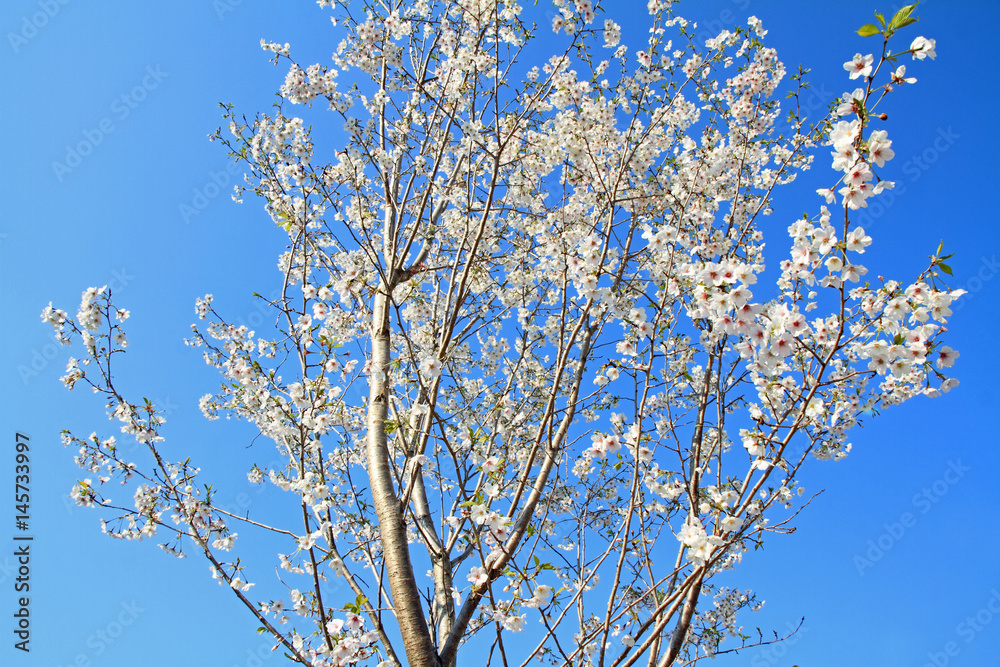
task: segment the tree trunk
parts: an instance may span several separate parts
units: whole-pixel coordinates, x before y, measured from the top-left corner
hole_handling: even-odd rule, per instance
[[[371,331],[372,351],[369,380],[370,386],[367,423],[367,456],[368,474],[375,508],[379,522],[378,528],[383,550],[383,556],[393,604],[409,666],[414,667],[438,667],[439,660],[430,637],[411,563],[402,507],[396,496],[391,473],[385,426],[389,399],[388,374],[391,357],[388,295],[393,287],[391,282],[374,296]]]

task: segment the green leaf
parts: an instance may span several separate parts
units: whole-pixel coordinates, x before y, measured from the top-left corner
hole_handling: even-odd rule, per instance
[[[943,272],[952,277],[953,273],[953,272],[950,266],[946,264],[942,263],[939,263],[938,266]]]
[[[943,240],[940,240],[938,248],[935,253],[935,256],[939,256],[941,252],[943,249]]]
[[[883,29],[885,28],[886,24],[884,17],[882,14],[876,11],[875,14],[876,19],[878,20]]]
[[[276,226],[280,227],[287,232],[291,230],[292,225],[293,221],[286,213],[282,212],[278,212],[277,215],[281,222],[276,222]]]
[[[916,21],[916,19],[911,19],[910,15],[919,3],[905,6],[896,12],[889,24],[888,30],[892,31]]]
[[[874,36],[872,35],[880,34],[880,31],[878,27],[872,24],[866,24],[856,31],[860,36],[865,37]]]

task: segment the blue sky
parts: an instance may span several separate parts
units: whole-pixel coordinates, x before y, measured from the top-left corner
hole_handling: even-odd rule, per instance
[[[204,561],[171,559],[150,542],[114,542],[100,533],[98,513],[74,506],[67,493],[81,474],[59,440],[59,431],[114,433],[99,400],[83,390],[68,394],[58,381],[67,359],[38,315],[49,301],[74,313],[83,288],[108,284],[131,314],[130,349],[118,372],[125,389],[168,407],[167,452],[195,456],[230,508],[266,510],[271,497],[226,464],[234,451],[253,446],[265,460],[271,453],[244,424],[204,421],[196,399],[216,387],[217,375],[185,344],[196,298],[210,291],[232,320],[258,326],[263,317],[250,294],[273,289],[283,237],[252,198],[238,206],[227,196],[236,178],[222,147],[206,138],[222,122],[218,102],[230,102],[248,115],[268,110],[285,75],[259,48],[260,38],[291,43],[304,62],[326,59],[338,40],[316,3],[243,0],[118,4],[61,0],[7,1],[0,9],[0,119],[3,152],[0,219],[0,301],[4,315],[0,337],[1,451],[0,560],[0,663],[7,665],[268,665],[281,663],[234,597],[211,581]],[[754,588],[767,603],[760,613],[743,617],[746,629],[779,630],[806,617],[796,641],[719,659],[719,664],[788,665],[796,664],[995,665],[1000,643],[1000,512],[996,480],[1000,457],[995,427],[1000,227],[993,197],[998,175],[997,76],[992,67],[1000,9],[996,3],[931,0],[919,6],[920,24],[906,28],[901,43],[919,34],[937,39],[937,60],[906,64],[919,83],[887,102],[895,159],[886,166],[898,189],[864,224],[875,242],[865,260],[873,272],[901,279],[918,273],[941,239],[954,257],[954,286],[968,290],[951,323],[948,342],[962,354],[954,370],[962,385],[941,399],[919,399],[884,413],[853,434],[854,451],[841,463],[815,463],[803,479],[808,490],[826,490],[801,516],[795,535],[769,540],[763,550],[749,555],[730,584]],[[759,16],[785,64],[811,67],[817,106],[853,87],[841,63],[878,45],[852,33],[878,9],[890,15],[896,6],[855,0],[816,2],[719,0],[681,4],[680,13],[716,30]],[[12,649],[14,433],[31,438],[32,653]],[[784,256],[783,229],[804,211],[817,212],[820,201],[812,192],[832,180],[825,155],[814,170],[778,196],[776,211],[766,223],[777,229],[771,263]],[[635,39],[644,36],[645,2],[623,0],[608,11]]]

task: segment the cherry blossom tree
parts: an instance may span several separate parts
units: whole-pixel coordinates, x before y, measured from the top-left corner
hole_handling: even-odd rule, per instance
[[[939,282],[950,270],[939,248],[925,271],[903,282],[872,277],[861,258],[873,240],[851,215],[891,186],[892,142],[879,103],[914,83],[903,62],[935,57],[935,41],[921,37],[900,48],[895,33],[914,21],[912,5],[858,32],[882,40],[880,53],[855,55],[844,67],[855,86],[810,125],[797,108],[804,72],[788,76],[757,18],[705,40],[666,0],[649,0],[649,41],[635,53],[621,43],[623,30],[597,2],[556,0],[552,26],[534,26],[514,0],[364,0],[343,4],[320,0],[339,39],[330,65],[298,63],[289,44],[261,43],[288,71],[275,112],[248,119],[227,106],[228,131],[215,134],[247,171],[233,199],[252,193],[287,237],[272,328],[259,332],[231,323],[209,294],[195,304],[199,321],[189,340],[223,376],[221,388],[200,401],[205,417],[234,416],[251,422],[279,451],[281,466],[245,460],[250,482],[278,487],[289,505],[280,526],[220,508],[192,459],[170,460],[161,448],[162,410],[118,392],[111,364],[126,347],[122,310],[106,288],[88,288],[75,318],[50,305],[42,314],[64,344],[79,340],[86,354],[69,362],[65,385],[87,384],[102,396],[125,436],[145,444],[148,457],[134,462],[112,437],[63,435],[91,476],[73,487],[77,503],[105,508],[104,530],[115,539],[159,538],[168,553],[204,556],[219,584],[228,586],[291,660],[306,665],[549,664],[666,667],[766,641],[743,632],[740,613],[759,606],[754,592],[723,587],[712,580],[772,533],[788,532],[810,498],[799,480],[808,460],[841,460],[851,449],[847,433],[865,415],[911,398],[939,395],[958,383],[943,374],[959,355],[941,342],[951,303],[962,294]],[[776,190],[829,151],[834,169],[812,216],[790,222],[790,251],[765,272],[764,226]],[[269,566],[240,558],[241,546],[265,532],[280,540],[281,596],[257,598],[252,586],[274,587]],[[344,129],[342,149],[325,154],[297,110]],[[111,502],[103,490],[113,480],[134,489],[134,507]],[[322,583],[330,578],[345,584],[335,596]]]

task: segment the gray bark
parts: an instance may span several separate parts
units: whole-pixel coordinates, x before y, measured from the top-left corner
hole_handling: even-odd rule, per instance
[[[430,635],[411,563],[402,506],[396,496],[390,466],[386,429],[389,397],[388,373],[391,359],[389,298],[395,281],[390,279],[374,297],[371,331],[372,349],[370,383],[367,423],[367,455],[368,473],[374,505],[377,514],[386,572],[392,598],[394,614],[398,622],[409,667],[437,667],[440,663]]]

